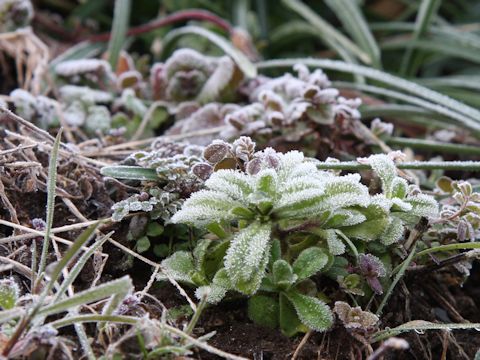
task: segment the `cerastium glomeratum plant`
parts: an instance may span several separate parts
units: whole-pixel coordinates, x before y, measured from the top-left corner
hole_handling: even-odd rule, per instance
[[[371,195],[358,174],[339,175],[333,172],[317,170],[315,160],[306,158],[301,152],[291,151],[284,154],[268,148],[253,154],[235,169],[221,169],[213,172],[205,184],[205,188],[192,194],[170,221],[174,223],[184,223],[206,231],[204,238],[200,240],[192,253],[181,251],[164,260],[163,264],[171,276],[198,287],[197,296],[207,296],[209,302],[215,303],[221,300],[230,289],[249,296],[249,315],[255,321],[271,326],[280,326],[285,334],[290,335],[310,329],[323,332],[332,325],[333,315],[325,301],[328,297],[317,290],[318,273],[356,276],[355,285],[363,287],[357,294],[368,292],[382,293],[381,277],[388,277],[385,257],[391,245],[396,244],[403,238],[405,227],[414,226],[421,218],[437,215],[437,202],[399,176],[393,159],[399,154],[375,155],[359,161],[370,164],[382,182],[382,193]],[[340,283],[341,276],[333,277]]]

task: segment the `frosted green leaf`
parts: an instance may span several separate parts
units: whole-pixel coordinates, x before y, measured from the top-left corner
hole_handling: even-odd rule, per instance
[[[385,245],[390,245],[400,240],[403,235],[404,231],[404,227],[403,223],[399,218],[393,217],[392,220],[385,231],[380,237],[381,242]]]
[[[205,295],[206,297],[206,301],[211,304],[216,304],[220,302],[225,296],[227,292],[227,289],[223,287],[212,284],[213,285],[198,287],[195,292],[195,295],[197,299],[202,299]]]
[[[264,169],[259,172],[256,176],[256,189],[265,193],[274,195],[276,191],[277,183],[277,172],[273,169]]]
[[[282,287],[286,289],[295,283],[297,279],[297,275],[294,273],[292,268],[288,262],[282,259],[278,259],[280,260],[275,261],[273,265],[273,280],[276,285]]]
[[[382,188],[385,195],[389,198],[392,196],[393,186],[394,179],[397,177],[397,170],[395,165],[392,159],[388,155],[384,154],[378,154],[374,155],[371,155],[367,160],[370,165],[380,179],[382,183]]]
[[[184,204],[181,210],[174,215],[171,220],[172,223],[185,223],[201,227],[220,220],[230,220],[234,218],[234,215],[229,211],[233,208],[243,206],[240,202],[236,201],[226,194],[218,191],[202,190],[193,194]]]
[[[323,226],[325,228],[337,229],[342,227],[355,225],[364,222],[367,217],[358,210],[352,209],[341,209],[335,211],[328,220]]]
[[[193,257],[189,252],[183,251],[178,251],[173,254],[169,257],[167,259],[163,260],[161,264],[168,276],[174,278],[175,280],[193,284],[190,274],[195,270],[194,265]],[[163,274],[159,274],[158,279],[163,281],[167,277]]]
[[[424,194],[418,194],[416,195],[408,196],[405,201],[412,205],[411,213],[414,215],[424,217],[433,217],[438,215],[438,204],[436,200],[431,196]]]
[[[205,185],[208,189],[216,191],[228,195],[233,199],[241,202],[245,200],[249,194],[253,191],[253,187],[251,183],[251,178],[247,175],[235,170],[220,170],[215,172],[214,172],[206,182]]]
[[[330,230],[325,230],[325,235],[329,250],[329,252],[333,255],[340,255],[344,253],[345,251],[345,246],[334,230],[328,229]]]
[[[266,266],[268,262],[270,247],[270,234],[271,232],[270,225],[266,225],[257,223],[253,223],[246,228],[242,230],[233,238],[224,260],[225,268],[234,289],[247,294],[252,294],[257,291],[264,276]]]
[[[312,329],[320,332],[325,331],[331,327],[333,323],[333,316],[331,311],[326,304],[317,298],[300,294],[292,291],[286,294],[286,295],[293,305],[301,322],[305,325]]]
[[[256,323],[267,327],[274,328],[278,325],[279,309],[279,305],[277,300],[271,297],[263,295],[253,295],[248,301],[248,315],[250,319]]]
[[[399,198],[392,198],[391,201],[392,205],[391,207],[391,211],[397,211],[406,212],[410,212],[412,209],[413,208],[411,204],[410,203]]]
[[[365,209],[360,210],[366,217],[366,221],[355,225],[342,228],[342,231],[347,237],[359,239],[367,241],[378,239],[380,235],[384,232],[390,223],[389,212],[385,207],[381,206],[382,203],[381,198],[377,198],[376,202],[371,204]]]
[[[0,308],[3,310],[8,310],[14,308],[18,299],[20,292],[19,286],[16,281],[12,278],[5,278],[0,280]]]
[[[323,249],[316,247],[312,247],[306,249],[301,252],[293,264],[293,269],[294,273],[298,276],[298,280],[302,280],[311,277],[322,269],[327,265],[329,259],[328,256]]]
[[[393,180],[392,185],[392,197],[394,198],[398,198],[402,199],[406,196],[408,188],[408,184],[406,180],[402,178],[398,177],[397,177]]]

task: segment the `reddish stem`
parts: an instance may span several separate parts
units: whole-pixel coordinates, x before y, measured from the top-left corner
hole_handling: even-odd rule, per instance
[[[133,36],[149,32],[156,29],[182,21],[195,20],[207,21],[212,23],[229,33],[233,32],[233,28],[231,24],[209,11],[196,9],[192,9],[177,12],[160,19],[132,28],[127,31],[127,36]],[[104,42],[109,40],[111,36],[110,32],[87,37],[83,39],[92,42]]]
[[[156,29],[182,21],[197,20],[211,22],[229,34],[233,32],[233,27],[229,22],[206,10],[193,9],[176,12],[163,18],[155,20],[145,24],[130,28],[127,32],[127,36],[133,36],[149,32]],[[79,42],[80,41],[101,42],[105,42],[109,40],[111,36],[110,32],[96,35],[83,36],[69,32],[66,32],[64,28],[48,20],[49,19],[40,14],[35,14],[34,21],[67,41]]]

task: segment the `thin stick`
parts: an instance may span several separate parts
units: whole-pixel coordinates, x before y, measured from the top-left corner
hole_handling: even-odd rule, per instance
[[[301,341],[295,350],[294,354],[292,356],[291,360],[296,360],[300,353],[302,349],[305,345],[312,334],[314,332],[311,330],[309,330],[303,337]]]
[[[182,287],[178,283],[178,282],[169,275],[167,271],[165,271],[161,265],[150,260],[144,257],[133,251],[109,237],[108,241],[125,252],[134,257],[150,265],[155,268],[155,267],[159,267],[162,271],[162,272],[167,278],[177,289],[180,293],[187,301],[194,312],[195,312],[197,307]]]

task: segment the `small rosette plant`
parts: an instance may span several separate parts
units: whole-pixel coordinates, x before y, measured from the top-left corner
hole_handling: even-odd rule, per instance
[[[206,180],[204,189],[194,193],[171,219],[172,223],[183,223],[207,231],[205,238],[199,241],[193,253],[179,251],[163,261],[166,275],[198,287],[197,297],[207,296],[207,300],[212,303],[220,301],[228,291],[233,290],[249,296],[249,315],[254,321],[273,326],[280,326],[283,332],[289,336],[310,329],[322,332],[332,326],[333,316],[325,301],[327,296],[318,292],[314,279],[319,272],[326,274],[341,263],[345,273],[348,263],[345,257],[353,258],[357,275],[365,278],[365,284],[377,293],[381,293],[381,285],[377,278],[387,276],[383,263],[379,265],[381,271],[362,271],[361,255],[380,261],[375,255],[363,254],[367,249],[366,244],[376,241],[382,249],[400,240],[405,226],[416,224],[420,217],[435,215],[437,206],[435,200],[408,186],[407,182],[398,176],[394,161],[386,155],[374,155],[367,160],[382,180],[383,193],[370,195],[359,174],[340,176],[334,173],[318,170],[314,160],[305,158],[301,152],[293,151],[283,154],[268,148],[248,157],[248,161],[240,169],[218,169]]]

